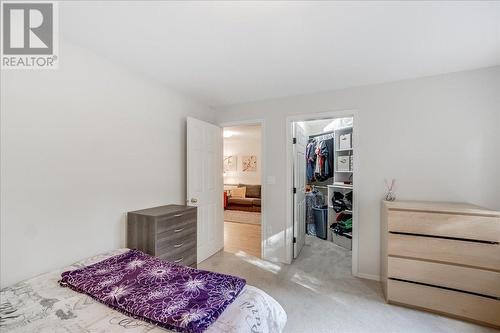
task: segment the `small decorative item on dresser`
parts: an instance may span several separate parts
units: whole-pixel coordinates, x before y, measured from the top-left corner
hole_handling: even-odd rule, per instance
[[[162,206],[130,212],[127,215],[127,247],[140,250],[150,255],[154,256],[179,264],[196,268],[197,264],[197,207],[174,205]]]
[[[396,198],[394,192],[395,183],[395,179],[392,179],[390,183],[385,179],[385,183],[387,192],[386,191],[385,200],[388,201],[395,201]]]

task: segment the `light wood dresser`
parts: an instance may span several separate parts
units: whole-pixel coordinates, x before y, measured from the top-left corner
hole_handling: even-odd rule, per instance
[[[127,247],[140,250],[148,254],[176,263],[188,266],[196,267],[197,263],[197,211],[196,207],[183,206],[179,205],[166,205],[147,209],[130,212],[127,215]]]
[[[409,306],[500,328],[500,213],[468,204],[436,202],[396,201],[382,203],[381,234],[381,277],[385,298],[390,303]]]

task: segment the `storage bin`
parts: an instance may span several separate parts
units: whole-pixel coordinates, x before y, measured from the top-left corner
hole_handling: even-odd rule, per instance
[[[327,236],[328,228],[327,222],[328,220],[328,208],[319,208],[313,207],[312,209],[313,213],[314,221],[316,232],[316,236],[318,237],[326,240],[328,235]]]
[[[352,250],[352,237],[350,237],[343,235],[339,235],[332,231],[334,230],[330,229],[330,231],[332,235],[332,239],[333,243],[346,249],[351,250]]]
[[[338,156],[337,161],[337,171],[349,171],[351,170],[350,165],[350,156]]]
[[[347,149],[351,149],[352,147],[352,133],[347,133],[345,134],[341,134],[339,137],[339,149],[342,150]]]

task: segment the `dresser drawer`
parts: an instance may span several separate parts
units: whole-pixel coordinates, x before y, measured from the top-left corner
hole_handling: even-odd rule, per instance
[[[439,236],[457,238],[487,241],[496,242],[500,242],[500,218],[496,217],[465,215],[437,213],[402,211],[398,211],[390,210],[388,218],[388,231],[416,234]]]
[[[419,236],[405,235],[389,233],[387,243],[387,255],[394,256],[429,260],[447,263],[454,263],[474,267],[478,267],[496,271],[500,271],[500,245],[467,241],[463,241],[429,237]]]
[[[159,217],[157,220],[156,231],[158,235],[165,232],[171,232],[175,233],[181,231],[186,228],[192,226],[196,227],[196,210],[189,210],[191,211],[177,213],[166,216]]]
[[[194,243],[194,246],[192,245],[182,250],[178,249],[175,251],[157,255],[161,259],[165,260],[182,265],[189,266],[196,264],[197,258],[197,250],[196,243]]]
[[[388,257],[388,277],[445,287],[496,297],[500,297],[500,272],[496,272],[474,268],[417,260],[393,257]]]
[[[177,243],[181,240],[187,240],[192,238],[196,239],[196,227],[193,223],[193,225],[188,225],[184,227],[175,229],[157,234],[156,241],[157,249],[162,246],[166,243]]]
[[[193,234],[180,238],[169,239],[167,240],[165,239],[157,243],[156,252],[157,255],[162,255],[168,253],[178,253],[186,250],[191,247],[196,247],[196,233],[191,233]]]
[[[440,313],[449,314],[499,327],[500,325],[500,302],[499,300],[438,288],[392,280],[388,280],[387,292],[388,299],[390,303],[405,304],[414,307],[430,310]]]

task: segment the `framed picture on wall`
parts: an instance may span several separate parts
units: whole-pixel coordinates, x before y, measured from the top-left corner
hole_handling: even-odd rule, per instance
[[[224,168],[224,172],[232,171],[236,171],[237,169],[237,156],[230,155],[228,156],[224,156],[224,162],[223,164]]]
[[[253,155],[248,155],[250,156],[243,156],[242,161],[243,171],[246,172],[256,172],[257,170],[257,156]]]

